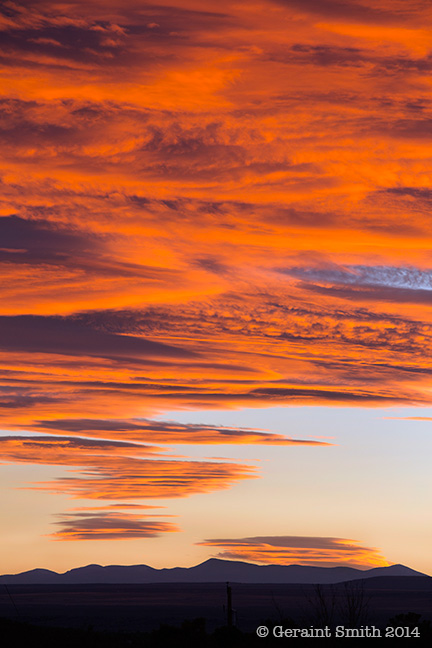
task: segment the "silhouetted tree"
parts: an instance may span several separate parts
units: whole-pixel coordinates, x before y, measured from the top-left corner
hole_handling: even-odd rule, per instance
[[[356,628],[367,623],[368,618],[370,597],[366,596],[363,579],[358,581],[351,581],[343,583],[343,587],[339,602],[339,608],[342,624],[350,628]]]

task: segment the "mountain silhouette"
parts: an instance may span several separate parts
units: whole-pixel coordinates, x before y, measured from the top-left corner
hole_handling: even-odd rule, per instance
[[[400,564],[364,570],[341,566],[337,567],[323,567],[292,565],[258,565],[245,562],[221,560],[212,558],[198,565],[188,568],[181,567],[156,569],[146,565],[136,565],[126,566],[116,565],[104,566],[93,564],[73,569],[61,574],[45,569],[36,569],[13,575],[0,575],[0,584],[47,584],[51,585],[82,584],[135,584],[158,583],[213,583],[229,581],[243,583],[331,584],[354,580],[368,579],[383,576],[421,576],[429,578],[427,575]]]

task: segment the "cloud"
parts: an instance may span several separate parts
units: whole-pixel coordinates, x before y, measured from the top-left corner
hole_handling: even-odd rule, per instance
[[[37,421],[34,425],[34,429],[55,431],[57,433],[72,433],[98,437],[125,438],[141,442],[188,444],[258,444],[281,445],[332,445],[327,443],[307,439],[295,439],[278,434],[247,428],[238,428],[200,424],[184,424],[173,421],[161,421],[146,419],[137,419],[128,421],[116,420],[81,419],[60,419],[56,420]]]
[[[8,461],[14,461],[30,463],[41,463],[59,465],[92,465],[99,460],[96,458],[111,455],[117,456],[126,455],[136,455],[147,456],[160,453],[161,449],[154,446],[148,446],[130,442],[101,439],[89,439],[77,437],[44,436],[40,435],[28,436],[6,436],[0,436],[0,450],[2,459]]]
[[[70,495],[75,498],[118,501],[154,498],[177,498],[231,487],[236,481],[256,477],[255,471],[252,467],[224,461],[197,461],[173,458],[161,459],[147,459],[161,449],[128,442],[74,438],[38,436],[31,437],[19,436],[0,437],[0,460],[7,462],[67,466],[74,476],[60,477],[51,482],[40,482],[27,487],[36,490],[43,490]]]
[[[305,64],[325,66],[333,66],[337,65],[346,66],[361,66],[366,64],[370,58],[367,53],[357,48],[344,47],[332,47],[324,45],[315,45],[299,44],[292,46],[289,52],[284,51],[276,54],[272,54],[272,59],[278,61],[287,63],[295,61],[299,63],[301,62]]]
[[[368,286],[384,286],[392,288],[400,288],[416,290],[432,290],[432,270],[424,271],[417,268],[374,266],[353,265],[339,268],[295,268],[284,270],[287,274],[300,278],[305,281],[316,281],[325,283],[336,284]]]
[[[222,549],[217,555],[217,557],[235,560],[243,560],[267,564],[295,564],[331,567],[341,565],[362,568],[385,566],[389,564],[377,549],[361,546],[358,541],[339,538],[325,537],[290,536],[258,536],[234,539],[211,539],[200,542],[199,546],[214,547]]]
[[[229,408],[307,405],[381,406],[429,404],[432,342],[430,249],[432,240],[429,179],[430,75],[430,3],[317,0],[264,0],[252,9],[242,3],[208,2],[203,9],[176,1],[170,5],[112,1],[69,2],[66,10],[50,0],[32,0],[26,3],[8,2],[0,7],[2,97],[0,101],[0,417],[3,430],[43,431],[43,441],[26,440],[2,447],[12,461],[38,461],[77,469],[72,477],[48,486],[75,496],[180,496],[227,486],[252,474],[234,464],[161,457],[138,443],[239,443],[314,446],[318,441],[258,430],[151,420],[174,408]],[[110,447],[109,438],[130,445]],[[76,439],[88,435],[97,446]]]
[[[281,404],[349,403],[364,406],[386,403],[425,403],[428,368],[424,352],[432,345],[432,326],[419,317],[408,316],[386,303],[386,310],[371,308],[370,302],[347,307],[347,302],[307,301],[302,283],[291,283],[281,276],[281,292],[236,294],[180,305],[152,306],[142,310],[100,311],[83,312],[67,317],[18,316],[0,318],[2,357],[0,412],[3,429],[34,429],[35,421],[47,421],[47,431],[56,429],[54,421],[98,421],[115,421],[106,425],[112,435],[117,424],[121,425],[121,438],[145,439],[146,426],[135,419],[151,418],[155,410],[183,406],[197,408],[204,406],[215,408],[265,405],[269,402]],[[172,442],[195,440],[269,442],[271,437],[232,432],[176,428],[172,426],[164,431],[153,428],[156,435],[168,434]],[[414,288],[394,288],[416,294],[415,284],[429,280],[425,270],[403,276],[401,280]],[[399,281],[398,273],[380,272],[359,274],[361,281]],[[324,272],[326,280],[353,281],[349,272],[338,266]],[[381,290],[383,286],[346,284],[346,288]],[[295,304],[292,300],[293,291],[300,298]],[[289,435],[300,441],[295,432]]]
[[[38,406],[46,407],[46,406],[58,404],[65,401],[63,398],[46,396],[41,394],[24,393],[24,390],[15,390],[11,393],[7,393],[7,389],[3,388],[0,398],[0,408],[4,410],[21,410]]]
[[[54,430],[53,421],[115,421],[107,426],[113,434],[117,422],[124,428],[120,438],[145,439],[134,426],[141,425],[136,419],[173,405],[197,408],[205,403],[214,408],[224,407],[261,406],[266,403],[349,403],[366,405],[426,402],[428,364],[423,358],[432,341],[432,326],[418,318],[404,317],[403,313],[375,311],[365,304],[358,308],[325,303],[293,305],[289,297],[282,292],[259,297],[231,295],[213,300],[208,304],[192,303],[181,306],[152,307],[142,311],[103,311],[77,314],[72,317],[6,317],[0,320],[4,333],[0,386],[2,407],[0,413],[3,429],[33,429],[35,421],[48,421],[46,430]],[[186,438],[258,442],[259,435],[212,432],[190,428]],[[175,443],[182,438],[182,430],[172,427],[166,430]],[[160,341],[164,347],[153,347],[152,341]],[[179,349],[186,357],[175,356]],[[183,333],[189,331],[186,345]],[[269,443],[270,436],[261,439]]]
[[[382,418],[393,420],[400,420],[419,421],[425,421],[427,422],[432,421],[432,417],[416,416],[411,416],[409,417],[384,417]]]
[[[117,503],[105,505],[97,506],[84,506],[74,507],[67,510],[71,511],[112,511],[116,509],[147,510],[160,509],[165,507],[124,502],[117,502]],[[165,515],[164,517],[170,517]]]
[[[397,267],[352,265],[343,267],[326,267],[320,268],[296,267],[282,270],[283,273],[301,280],[303,289],[326,295],[332,295],[340,298],[368,302],[376,300],[380,301],[424,303],[432,303],[432,271],[419,269],[414,267]]]
[[[15,216],[0,216],[0,263],[38,267],[42,273],[46,266],[53,266],[57,268],[74,269],[75,273],[85,273],[96,280],[104,278],[134,278],[162,284],[167,281],[171,281],[178,275],[174,272],[166,269],[121,261],[115,261],[112,257],[112,246],[119,242],[116,236],[105,236],[86,230],[69,228],[44,219],[29,220]],[[13,139],[16,145],[16,137],[12,135]]]
[[[214,29],[218,29],[228,16],[218,12],[196,11],[181,7],[157,5],[145,7],[130,4],[121,11],[121,24],[109,20],[109,16],[94,3],[85,11],[76,3],[70,3],[67,14],[60,12],[53,16],[50,12],[50,3],[38,3],[32,7],[16,4],[2,11],[4,17],[3,28],[5,54],[20,53],[24,60],[32,55],[42,57],[42,61],[47,64],[57,61],[59,65],[64,61],[88,65],[106,62],[111,66],[124,66],[128,63],[132,63],[131,49],[136,49],[141,61],[146,60],[151,64],[152,56],[144,57],[145,49],[137,47],[141,38],[148,47],[160,45],[161,41],[175,46],[177,40],[175,30],[181,30],[181,42],[189,36],[188,32],[196,32],[205,25],[211,23]]]
[[[171,498],[186,497],[200,493],[207,493],[232,487],[237,481],[255,477],[253,469],[239,464],[207,461],[161,460],[156,461],[132,459],[128,458],[121,461],[105,459],[98,462],[94,461],[89,472],[74,471],[79,473],[74,477],[61,477],[54,481],[32,486],[32,490],[44,490],[56,493],[63,493],[79,499],[99,499],[106,500],[156,498]]]
[[[424,187],[393,187],[386,190],[386,193],[399,197],[406,197],[423,200],[429,204],[432,199],[432,190],[428,188]]]
[[[15,216],[2,216],[0,220],[0,238],[1,244],[0,261],[4,261],[20,263],[26,262],[31,263],[60,263],[65,255],[69,258],[85,251],[94,253],[101,244],[97,237],[69,229],[56,226],[48,221],[38,220],[31,221]]]
[[[121,336],[83,326],[72,318],[46,317],[31,315],[11,316],[0,316],[0,349],[5,349],[9,351],[23,351],[33,353],[51,353],[65,355],[78,355],[108,357],[125,356],[130,355],[134,357],[182,357],[189,358],[195,356],[194,352],[185,350],[174,346],[126,335]]]
[[[422,289],[418,290],[395,288],[385,286],[378,288],[362,288],[354,289],[342,287],[334,287],[320,286],[309,284],[305,284],[304,289],[324,295],[330,295],[337,298],[346,299],[354,301],[366,302],[377,301],[396,303],[432,304],[432,295],[430,291]]]
[[[416,17],[419,11],[423,8],[421,4],[416,6],[416,11],[398,2],[387,4],[383,3],[379,7],[372,3],[360,3],[352,1],[348,2],[341,2],[337,0],[273,0],[274,2],[283,6],[293,8],[303,13],[310,13],[338,21],[351,21],[355,22],[379,24],[404,22],[410,15]]]
[[[65,513],[58,516],[62,519],[54,523],[62,528],[48,536],[54,540],[67,541],[90,540],[119,540],[153,538],[158,537],[164,533],[176,532],[180,530],[177,526],[169,522],[143,518],[142,515],[122,512],[92,513],[80,512],[82,513]]]

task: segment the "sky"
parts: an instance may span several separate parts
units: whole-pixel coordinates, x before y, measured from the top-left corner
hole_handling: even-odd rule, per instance
[[[212,557],[268,564],[348,565],[363,569],[400,563],[431,574],[432,282],[431,162],[432,6],[428,0],[261,0],[246,3],[229,0],[105,1],[6,0],[0,7],[0,471],[1,497],[0,573],[14,573],[38,567],[62,571],[87,564],[146,564],[156,567],[190,566]]]

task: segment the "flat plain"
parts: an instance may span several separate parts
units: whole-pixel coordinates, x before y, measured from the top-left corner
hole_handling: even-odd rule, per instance
[[[137,585],[133,584],[93,585],[1,585],[0,590],[0,617],[24,621],[28,623],[47,626],[83,628],[91,626],[96,630],[118,631],[152,631],[164,624],[178,626],[184,621],[203,618],[209,631],[226,624],[226,585],[222,583],[164,583]],[[236,626],[244,632],[253,631],[259,624],[270,620],[276,623],[288,620],[297,627],[318,626],[327,613],[336,622],[346,623],[344,616],[349,602],[363,606],[362,618],[357,620],[364,624],[374,624],[384,627],[390,619],[400,614],[416,613],[428,621],[432,618],[432,577],[377,577],[355,584],[327,586],[319,586],[326,602],[324,606],[319,601],[317,586],[312,585],[231,583]]]

